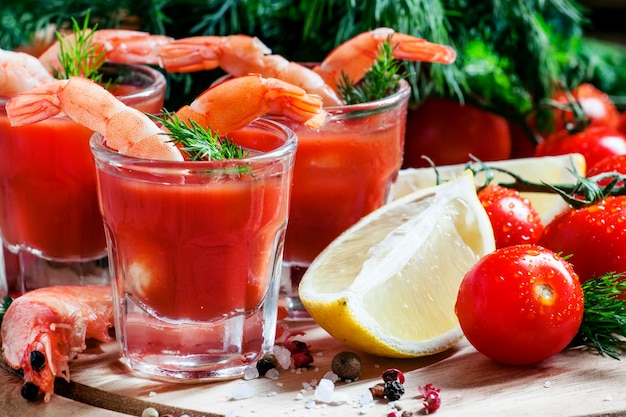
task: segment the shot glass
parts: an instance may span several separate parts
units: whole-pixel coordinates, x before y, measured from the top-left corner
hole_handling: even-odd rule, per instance
[[[329,115],[327,123],[322,128],[310,129],[297,125],[279,116],[275,118],[296,132],[299,142],[294,173],[290,212],[285,244],[283,280],[281,291],[291,319],[305,319],[310,317],[298,299],[298,288],[300,280],[309,265],[321,251],[343,232],[363,217],[389,201],[391,184],[396,180],[402,161],[410,85],[402,79],[398,91],[383,99],[366,103],[325,108]]]
[[[5,111],[7,99],[0,99],[0,234],[3,244],[4,266],[0,272],[12,296],[32,289],[53,285],[103,284],[109,282],[104,229],[98,207],[95,169],[89,143],[93,132],[61,115],[29,126],[11,127]],[[104,80],[110,81],[110,88],[123,102],[144,112],[159,113],[163,106],[166,84],[164,76],[151,67],[107,64],[101,70]]]
[[[91,146],[96,161],[100,206],[106,229],[115,306],[115,329],[123,362],[133,371],[157,379],[188,381],[242,376],[245,367],[273,349],[276,327],[280,275],[294,159],[297,141],[292,131],[272,121],[259,119],[241,129],[228,134],[229,138],[249,151],[249,155],[242,159],[203,162],[199,161],[168,162],[135,158],[119,154],[105,147],[101,135],[93,135]]]

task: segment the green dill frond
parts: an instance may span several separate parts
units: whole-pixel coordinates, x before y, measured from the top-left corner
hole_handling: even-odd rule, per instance
[[[185,153],[190,160],[220,160],[239,159],[247,157],[248,153],[241,147],[236,144],[227,137],[220,137],[218,132],[214,132],[209,128],[205,128],[196,122],[192,120],[188,124],[180,120],[176,114],[171,113],[164,109],[162,112],[162,117],[150,116],[158,122],[162,124],[167,130],[164,134],[169,135],[173,143],[180,147],[181,151]]]
[[[338,83],[338,88],[340,95],[347,104],[353,104],[369,102],[382,99],[392,94],[396,91],[400,77],[399,73],[400,63],[394,58],[393,53],[395,46],[391,46],[391,37],[380,45],[375,61],[363,78],[357,84],[353,84],[346,74],[342,72],[342,77]]]
[[[93,40],[97,25],[90,29],[88,28],[89,12],[85,18],[82,27],[72,17],[73,31],[73,40],[69,41],[57,32],[56,36],[59,42],[59,47],[58,59],[62,67],[62,71],[55,70],[55,77],[61,79],[67,79],[72,76],[82,76],[90,79],[96,82],[101,82],[101,76],[98,72],[105,60],[105,51],[94,44]]]
[[[626,349],[626,281],[623,273],[617,274],[613,273],[604,275],[600,277],[586,281],[582,285],[584,296],[584,316],[578,333],[573,345],[585,345],[611,357],[617,359]]]

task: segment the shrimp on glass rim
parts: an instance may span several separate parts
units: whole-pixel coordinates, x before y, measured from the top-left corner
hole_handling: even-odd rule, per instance
[[[160,127],[145,114],[124,104],[97,83],[82,77],[71,77],[67,80],[57,80],[11,98],[6,105],[7,114],[12,126],[21,126],[38,122],[62,113],[76,122],[104,136],[107,141],[107,146],[124,154],[141,158],[180,161],[184,159],[182,154]],[[324,123],[326,115],[320,97],[308,94],[302,89],[280,80],[262,77],[256,73],[247,76],[234,78],[210,88],[198,96],[191,104],[180,109],[176,114],[182,122],[191,120],[222,135],[246,125],[253,120],[269,112],[282,114],[309,127],[319,127]]]
[[[159,46],[169,43],[174,38],[164,35],[158,35],[141,31],[117,29],[98,29],[92,31],[88,31],[86,35],[93,33],[92,42],[97,52],[104,53],[104,57],[107,62],[130,64],[159,64],[158,50]],[[51,72],[63,70],[58,59],[61,46],[61,41],[57,40],[42,53],[38,58],[42,65]],[[73,44],[75,36],[72,32],[61,36],[62,40],[65,44]]]
[[[86,348],[86,339],[92,338],[104,342],[112,340],[108,330],[113,327],[113,312],[112,291],[110,286],[82,285],[84,286],[59,286],[45,287],[28,292],[16,298],[4,314],[1,329],[3,359],[11,368],[23,371],[24,386],[21,393],[27,400],[34,400],[40,391],[44,393],[44,401],[48,402],[54,391],[54,378],[60,377],[70,381],[69,362]]]
[[[344,73],[353,84],[360,81],[375,61],[380,45],[390,38],[394,57],[401,60],[449,64],[454,62],[456,58],[456,51],[450,46],[434,43],[406,34],[396,32],[390,28],[381,27],[370,31],[362,33],[337,46],[313,71],[320,75],[330,87],[336,88]]]
[[[316,94],[323,97],[325,107],[344,104],[334,89],[327,85],[324,79],[310,69],[303,65],[290,61],[279,55],[271,54],[271,50],[258,38],[245,35],[232,35],[228,36],[199,36],[183,38],[159,45],[158,57],[160,66],[168,72],[189,72],[219,68],[236,77],[254,73],[267,77],[279,79],[302,88],[310,94]]]
[[[0,97],[4,97],[9,98],[21,92],[29,90],[40,85],[54,81],[55,79],[49,71],[34,57],[26,53],[10,51],[0,49]]]

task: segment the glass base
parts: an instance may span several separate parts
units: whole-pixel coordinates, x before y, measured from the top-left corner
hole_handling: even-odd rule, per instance
[[[106,285],[110,283],[107,257],[85,261],[66,261],[46,259],[30,252],[19,248],[16,249],[3,244],[2,262],[0,272],[0,294],[2,290],[2,283],[5,283],[7,293],[13,297],[18,296],[28,291],[43,287],[62,285]]]
[[[270,311],[264,311],[264,307],[248,315],[241,313],[228,318],[205,321],[177,320],[159,317],[146,311],[140,304],[135,302],[127,295],[119,306],[121,316],[116,325],[117,342],[122,354],[122,362],[139,376],[160,380],[192,383],[205,380],[237,378],[243,376],[245,368],[273,350],[276,323],[275,309],[267,306]]]
[[[311,320],[312,318],[299,299],[298,290],[301,279],[309,266],[291,265],[284,265],[282,270],[280,294],[281,298],[281,302],[286,308],[288,313],[287,320]]]

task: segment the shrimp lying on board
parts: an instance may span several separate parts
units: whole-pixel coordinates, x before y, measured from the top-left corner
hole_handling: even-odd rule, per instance
[[[169,72],[189,72],[219,68],[236,77],[254,73],[267,77],[279,79],[302,88],[310,94],[316,94],[323,97],[325,107],[344,104],[334,89],[327,85],[323,78],[304,65],[290,61],[279,55],[272,55],[271,50],[257,38],[245,35],[232,35],[228,36],[201,36],[182,38],[158,46],[159,65]]]
[[[11,97],[18,93],[29,90],[37,86],[53,81],[55,79],[38,60],[38,59],[26,53],[20,52],[8,51],[0,49],[0,97]]]
[[[145,114],[124,104],[97,83],[82,77],[71,77],[67,80],[57,80],[11,98],[6,105],[7,114],[12,126],[22,126],[50,118],[62,112],[76,122],[103,135],[107,141],[107,146],[124,154],[141,158],[183,161],[183,155],[158,126]],[[280,80],[262,77],[256,74],[234,78],[208,89],[197,97],[191,104],[180,109],[177,115],[182,121],[192,120],[223,135],[246,125],[258,117],[269,112],[282,114],[310,127],[318,127],[324,123],[326,115],[320,97],[308,94],[302,89]]]
[[[30,400],[34,400],[40,390],[45,394],[44,399],[47,403],[54,391],[54,377],[62,377],[69,382],[70,376],[68,362],[86,348],[86,339],[92,338],[103,342],[110,341],[109,329],[113,327],[112,291],[110,286],[97,286],[60,286],[46,287],[30,291],[16,298],[5,312],[0,330],[2,339],[2,354],[5,362],[14,369],[22,369],[25,384],[21,395]]]
[[[339,45],[323,60],[321,64],[312,70],[322,77],[329,86],[336,88],[344,73],[353,84],[362,78],[375,61],[380,45],[388,39],[391,39],[391,45],[394,49],[393,55],[396,59],[424,62],[432,62],[448,64],[453,63],[456,58],[456,51],[449,46],[429,42],[423,39],[406,34],[396,32],[392,29],[382,27],[358,35]]]
[[[170,36],[152,34],[142,31],[115,29],[99,29],[86,34],[93,33],[92,40],[92,45],[96,48],[96,52],[103,53],[106,61],[110,62],[130,64],[159,64],[158,51],[159,46],[174,41]],[[63,70],[58,58],[61,46],[61,41],[57,40],[39,56],[39,60],[45,68],[51,72]],[[62,40],[65,44],[72,45],[75,41],[73,33],[62,35]]]

